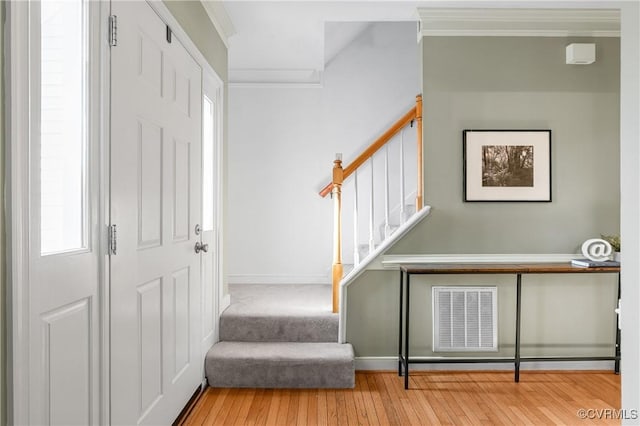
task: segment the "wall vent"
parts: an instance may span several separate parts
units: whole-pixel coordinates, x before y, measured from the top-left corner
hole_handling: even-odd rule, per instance
[[[469,287],[433,286],[433,352],[468,351],[497,351],[497,287]]]

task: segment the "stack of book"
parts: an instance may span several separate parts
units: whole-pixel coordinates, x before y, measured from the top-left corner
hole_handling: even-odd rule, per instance
[[[597,261],[593,261],[585,258],[579,259],[574,259],[570,262],[573,266],[582,267],[620,267],[620,262],[612,260]]]

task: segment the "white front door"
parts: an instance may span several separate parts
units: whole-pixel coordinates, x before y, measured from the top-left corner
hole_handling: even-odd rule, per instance
[[[113,424],[171,424],[202,381],[200,280],[201,256],[193,249],[200,239],[195,226],[200,225],[202,200],[201,171],[202,152],[201,139],[201,69],[148,3],[143,1],[127,2],[114,1],[111,13],[117,17],[117,44],[111,52],[111,222],[116,228],[117,244],[111,258],[111,420]]]
[[[14,349],[28,341],[24,354],[28,359],[16,360],[16,364],[28,366],[9,373],[24,374],[29,378],[14,376],[14,398],[23,404],[14,408],[13,419],[16,423],[33,424],[85,425],[98,423],[101,378],[99,358],[100,326],[99,270],[101,234],[103,230],[99,225],[99,160],[98,63],[91,58],[97,49],[97,34],[90,34],[86,29],[97,24],[98,6],[87,1],[46,1],[12,6],[13,25],[18,25],[21,12],[30,19],[22,28],[29,31],[29,70],[30,90],[28,98],[30,115],[28,139],[21,142],[29,146],[28,169],[29,179],[25,188],[30,203],[19,219],[28,224],[28,238],[17,243],[28,248],[28,273],[13,277],[26,285],[18,290],[26,299],[27,323],[15,324]],[[23,385],[28,389],[25,396],[19,390]],[[21,256],[20,252],[14,251],[13,256]]]

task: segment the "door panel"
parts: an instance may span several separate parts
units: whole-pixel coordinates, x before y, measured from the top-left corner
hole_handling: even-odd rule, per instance
[[[162,49],[156,44],[156,40],[147,34],[143,28],[138,28],[137,35],[137,44],[139,48],[137,55],[139,65],[138,70],[139,81],[149,85],[152,93],[158,96],[162,97]],[[113,14],[117,16],[123,16],[115,14]]]
[[[188,240],[190,228],[190,200],[191,196],[190,191],[190,183],[189,179],[190,175],[191,151],[190,143],[173,139],[173,154],[174,158],[172,187],[173,189],[173,242],[179,242]]]
[[[112,102],[111,107],[111,221],[117,228],[117,253],[111,256],[111,419],[114,424],[171,424],[201,382],[202,358],[199,348],[201,317],[199,306],[201,255],[195,253],[194,247],[199,238],[194,231],[201,218],[201,108],[199,102],[201,91],[201,69],[174,35],[168,42],[165,24],[146,2],[112,2],[112,12],[118,18],[118,45],[111,49]]]
[[[147,248],[156,247],[161,244],[162,225],[163,177],[163,130],[160,126],[138,117],[138,191],[137,198],[139,206],[138,211],[138,248]]]
[[[189,319],[191,316],[191,309],[189,297],[190,291],[190,275],[191,271],[187,268],[176,271],[173,275],[173,289],[174,308],[173,317],[173,327],[175,335],[174,352],[173,350],[174,360],[172,374],[172,382],[178,380],[183,371],[189,366],[190,353],[189,342]]]
[[[163,334],[162,325],[162,296],[163,290],[162,279],[158,278],[137,287],[137,310],[138,338],[136,351],[130,352],[140,354],[138,362],[140,399],[138,410],[139,415],[143,415],[153,408],[163,394],[162,369],[162,338]],[[121,369],[117,365],[115,369]]]
[[[91,423],[91,363],[90,358],[92,342],[91,335],[91,309],[90,299],[85,299],[57,309],[43,315],[44,335],[45,372],[44,377],[48,379],[44,389],[47,394],[45,398],[50,404],[49,420],[50,424],[75,424],[79,425]]]

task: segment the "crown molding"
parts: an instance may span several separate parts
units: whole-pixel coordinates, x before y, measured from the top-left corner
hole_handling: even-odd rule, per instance
[[[223,4],[219,1],[207,0],[201,0],[201,3],[211,21],[226,47],[229,48],[229,38],[236,33],[234,25]]]
[[[620,11],[611,9],[459,9],[446,9],[418,8],[419,24],[419,33],[422,37],[429,36],[499,36],[558,37],[620,37]]]
[[[323,72],[315,69],[249,69],[233,68],[229,70],[229,87],[256,88],[323,88]]]

